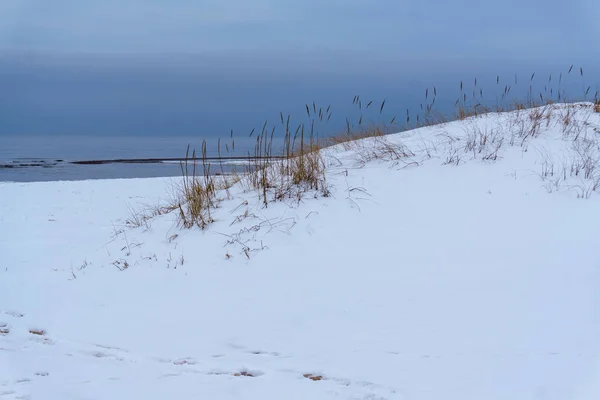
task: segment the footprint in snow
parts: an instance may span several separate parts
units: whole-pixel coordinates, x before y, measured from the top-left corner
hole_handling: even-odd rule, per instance
[[[253,351],[249,351],[248,353],[255,355],[261,355],[266,356],[279,357],[280,355],[280,353],[276,352],[272,352],[257,350]]]
[[[242,377],[253,378],[258,377],[264,375],[264,373],[263,372],[258,370],[253,370],[243,369],[235,372],[217,371],[212,371],[207,374],[209,375],[213,375],[222,376],[226,375],[236,377]]]
[[[320,383],[333,382],[335,384],[354,389],[351,389],[353,393],[357,390],[359,391],[366,391],[366,393],[355,393],[355,395],[359,395],[362,397],[352,397],[354,398],[358,398],[366,400],[387,400],[387,397],[381,395],[382,393],[388,396],[397,394],[396,389],[387,387],[370,382],[364,381],[359,381],[355,382],[345,379],[335,378],[319,373],[306,373],[301,376],[313,382]]]
[[[168,374],[161,375],[160,378],[165,379],[163,378],[168,378],[181,376],[181,374],[177,373],[166,373]]]
[[[181,358],[183,359],[174,360],[173,363],[175,365],[180,365],[178,366],[185,365],[196,365],[197,363],[197,361],[191,358]]]
[[[20,318],[24,317],[24,314],[14,311],[5,311],[4,314],[17,318]]]
[[[105,359],[103,358],[112,359],[118,361],[124,361],[124,359],[113,354],[108,353],[100,351],[94,351],[96,352],[87,353],[89,354],[93,356],[93,357],[100,358]]]
[[[305,378],[315,382],[324,381],[331,381],[344,386],[350,386],[351,382],[343,379],[330,377],[323,374],[317,373],[307,373],[303,374],[304,379]]]
[[[118,347],[109,346],[105,345],[96,344],[95,346],[102,349],[109,350],[114,350],[126,353],[128,353],[128,351],[120,348]]]
[[[242,370],[231,374],[235,377],[257,377],[263,375],[264,375],[264,373],[260,371],[256,370]]]
[[[46,330],[38,328],[31,328],[30,330],[29,328],[29,333],[33,335],[41,336],[45,336],[47,332],[46,331]]]
[[[30,339],[44,345],[50,345],[54,344],[54,343],[51,339],[46,336],[47,335],[47,331],[43,329],[37,328],[31,328],[33,329],[29,329]]]

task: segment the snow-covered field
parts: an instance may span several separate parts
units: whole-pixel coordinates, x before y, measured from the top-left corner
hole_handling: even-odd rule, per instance
[[[235,186],[212,215],[217,220],[204,231],[178,229],[176,212],[157,217],[135,229],[125,226],[131,209],[140,210],[168,202],[177,178],[36,183],[0,183],[0,399],[419,399],[600,399],[600,196],[593,190],[598,181],[600,115],[588,104],[548,107],[540,118],[532,118],[534,111],[486,116],[350,144],[325,151],[332,196],[315,198],[308,193],[300,203],[291,200],[263,205],[256,194]],[[384,153],[401,142],[415,155],[394,161]]]

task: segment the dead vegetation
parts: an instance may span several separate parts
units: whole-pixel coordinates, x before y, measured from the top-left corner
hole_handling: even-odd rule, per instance
[[[233,376],[238,377],[253,377],[257,376],[253,373],[248,371],[241,371],[233,374]]]
[[[307,373],[302,376],[313,381],[320,381],[324,380],[324,377],[321,375],[315,375]]]
[[[600,113],[600,100],[596,91],[593,101],[586,106],[575,103],[568,107],[555,107],[554,103],[569,103],[562,82],[569,76],[583,79],[583,69],[571,67],[557,77],[550,74],[542,86],[541,79],[533,73],[521,82],[518,76],[504,77],[496,76],[494,99],[485,98],[482,84],[475,78],[472,82],[460,81],[453,113],[443,113],[437,110],[439,93],[436,86],[426,87],[424,100],[416,112],[407,109],[403,118],[386,113],[386,101],[363,100],[358,94],[351,100],[358,113],[355,122],[345,118],[345,128],[334,135],[328,124],[332,116],[331,107],[306,104],[304,118],[294,124],[290,115],[281,113],[275,125],[265,121],[259,129],[253,129],[248,136],[254,139],[254,149],[246,154],[247,165],[226,173],[222,161],[215,164],[208,161],[207,142],[203,141],[199,154],[188,147],[185,160],[181,165],[182,177],[181,186],[172,205],[155,208],[143,213],[132,213],[125,225],[133,227],[145,226],[151,218],[176,210],[181,227],[206,229],[214,220],[214,211],[224,199],[231,199],[231,187],[237,184],[239,188],[256,193],[263,207],[268,207],[273,202],[289,201],[299,202],[307,197],[329,197],[331,193],[326,171],[331,162],[331,148],[353,152],[356,162],[361,165],[377,160],[390,161],[394,165],[419,165],[423,160],[439,157],[444,165],[459,165],[468,159],[492,162],[498,160],[507,146],[521,146],[527,152],[529,142],[552,124],[560,123],[564,136],[577,143],[574,152],[578,157],[563,175],[582,177],[595,183],[590,186],[592,192],[598,188],[597,153],[593,145],[579,140],[590,128],[580,112]],[[466,132],[463,136],[439,134],[438,141],[424,141],[416,146],[406,146],[399,137],[390,134],[431,125],[442,126],[452,120],[465,120]],[[217,156],[238,154],[232,131],[228,143],[218,141]],[[501,125],[487,126],[481,119],[491,112],[506,113]],[[522,96],[523,92],[525,99],[517,102],[512,96]],[[588,97],[590,90],[588,86],[583,98]]]
[[[129,228],[136,228],[145,226],[146,229],[150,229],[149,221],[158,216],[167,214],[173,211],[177,208],[175,205],[171,204],[170,205],[160,206],[144,206],[142,210],[136,210],[130,207],[129,210],[129,217],[125,221],[125,226]]]
[[[467,161],[491,163],[501,159],[510,148],[518,148],[521,152],[538,151],[540,164],[537,171],[548,193],[571,190],[580,198],[589,198],[600,189],[600,128],[599,124],[600,101],[596,95],[593,102],[567,104],[565,94],[559,90],[546,89],[537,96],[533,96],[534,73],[527,83],[530,88],[524,101],[518,102],[509,98],[517,84],[517,79],[506,85],[494,105],[485,104],[482,91],[474,79],[472,89],[460,82],[460,96],[456,101],[452,114],[442,114],[435,110],[438,91],[435,86],[425,91],[426,100],[417,115],[406,110],[406,117],[401,126],[398,118],[385,115],[386,102],[363,101],[358,95],[352,101],[359,114],[353,123],[347,118],[342,130],[330,129],[331,108],[308,103],[300,121],[293,124],[291,115],[280,113],[275,125],[266,121],[247,135],[254,141],[243,164],[226,172],[223,162],[210,159],[206,141],[198,152],[187,147],[185,161],[181,163],[181,184],[175,188],[170,204],[147,208],[141,212],[131,211],[124,228],[150,228],[151,219],[168,213],[182,228],[206,230],[224,213],[215,213],[225,200],[237,199],[241,192],[249,195],[232,212],[231,219],[224,223],[230,227],[240,224],[239,231],[223,233],[226,246],[238,247],[238,253],[229,248],[221,252],[226,260],[249,260],[257,252],[266,248],[257,232],[275,230],[287,232],[295,225],[296,220],[268,220],[259,210],[280,203],[293,207],[301,202],[342,193],[353,208],[360,210],[357,200],[365,200],[369,195],[365,188],[348,186],[345,190],[334,190],[330,183],[338,175],[348,177],[349,165],[339,161],[344,157],[360,168],[370,162],[385,162],[389,167],[419,165],[428,160],[450,166],[460,165]],[[175,233],[169,232],[164,239],[171,247],[164,257],[153,250],[140,258],[166,261],[167,267],[175,269],[191,263],[182,253],[169,251],[185,242]],[[550,128],[559,129],[566,147],[564,154],[557,155],[543,150],[535,139],[544,139],[544,134]],[[139,245],[129,241],[123,230],[116,232],[125,240],[124,259],[117,256],[111,266],[123,271],[138,264],[137,260],[131,261],[132,250]],[[218,156],[234,154],[236,145],[232,132],[228,143],[218,141],[217,152]],[[461,119],[462,132],[447,128],[446,122]],[[435,124],[433,129],[403,133],[403,131]],[[304,377],[320,381],[321,376]],[[499,76],[496,83],[501,88]],[[491,112],[499,112],[489,118]]]
[[[201,170],[201,174],[197,173],[198,160],[194,149],[190,158],[189,149],[189,145],[186,154],[186,160],[181,164],[182,174],[182,180],[181,199],[177,206],[179,211],[180,221],[183,227],[190,228],[197,226],[203,229],[213,221],[211,214],[211,209],[215,207],[217,202],[216,195],[217,188],[210,170],[210,164],[206,162],[206,143],[204,140],[202,144]]]

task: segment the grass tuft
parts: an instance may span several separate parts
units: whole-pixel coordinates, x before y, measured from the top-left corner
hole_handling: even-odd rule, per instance
[[[206,141],[202,142],[202,153],[201,164],[202,174],[197,176],[197,166],[198,160],[194,149],[190,157],[189,148],[189,144],[186,153],[185,161],[181,162],[182,177],[181,200],[178,205],[180,221],[183,227],[190,228],[197,226],[204,230],[212,221],[211,210],[216,205],[216,189],[213,177],[210,172],[210,166],[206,161]]]
[[[151,216],[178,209],[180,224],[186,228],[199,227],[205,230],[213,221],[213,211],[220,203],[219,194],[222,190],[228,199],[232,197],[230,189],[238,181],[241,188],[256,192],[263,206],[268,207],[271,202],[289,199],[299,201],[307,194],[326,197],[332,193],[326,179],[327,159],[323,149],[338,145],[341,149],[354,151],[360,164],[376,160],[403,162],[408,165],[421,163],[414,160],[415,154],[396,137],[390,138],[389,134],[419,127],[443,124],[453,120],[477,119],[491,112],[513,112],[503,127],[485,127],[474,124],[463,138],[447,136],[441,140],[445,146],[442,164],[459,165],[467,157],[492,162],[498,159],[505,144],[521,146],[526,152],[528,140],[538,137],[543,130],[558,120],[565,136],[577,141],[588,129],[581,121],[576,107],[552,107],[556,102],[570,103],[562,86],[572,69],[572,65],[567,73],[559,73],[556,80],[550,73],[547,79],[539,79],[540,75],[533,72],[524,80],[514,76],[505,81],[495,75],[496,92],[492,101],[486,101],[480,80],[462,81],[458,87],[459,93],[454,105],[454,112],[442,113],[436,110],[438,91],[436,86],[426,87],[420,111],[411,113],[407,108],[404,127],[396,124],[397,118],[384,115],[386,101],[377,102],[355,95],[351,103],[357,107],[357,123],[345,119],[345,129],[335,136],[326,129],[332,115],[331,106],[320,107],[315,103],[306,104],[302,113],[306,121],[293,125],[290,115],[279,114],[279,124],[272,125],[266,120],[259,129],[252,129],[249,136],[254,142],[254,149],[247,154],[248,163],[243,171],[235,171],[218,183],[207,159],[206,141],[203,141],[200,157],[187,146],[185,161],[181,165],[183,179],[179,199],[174,207],[155,210],[147,215],[132,214],[127,224],[140,227]],[[597,168],[590,159],[590,150],[577,148],[580,160],[574,163],[573,169],[583,171],[583,176],[590,177],[595,176]],[[218,155],[221,160],[223,147],[227,153],[236,149],[232,130],[230,143],[223,145],[218,141]],[[437,143],[424,144],[425,159],[432,159]],[[596,92],[591,108],[593,112],[600,113],[600,100]],[[525,93],[523,102],[511,98],[516,90]],[[377,120],[371,123],[366,116],[368,112],[377,114]],[[220,160],[220,176],[227,176]],[[581,97],[585,100],[590,91],[589,85]],[[552,115],[558,109],[559,116]]]

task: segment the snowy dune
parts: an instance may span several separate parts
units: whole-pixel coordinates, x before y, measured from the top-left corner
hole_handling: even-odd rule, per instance
[[[600,176],[598,154],[600,116],[590,104],[544,107],[542,118],[531,118],[535,110],[489,115],[326,149],[327,177],[333,195],[326,198],[306,195],[302,201],[271,202],[265,209],[257,194],[236,186],[213,214],[216,221],[206,231],[178,229],[176,213],[157,216],[136,229],[125,226],[131,210],[167,203],[177,178],[17,184],[0,184],[0,399],[381,399],[600,399],[600,196],[593,190]],[[383,149],[403,145],[414,155],[396,161],[384,156]]]

